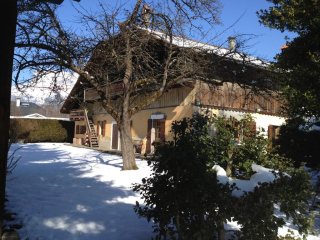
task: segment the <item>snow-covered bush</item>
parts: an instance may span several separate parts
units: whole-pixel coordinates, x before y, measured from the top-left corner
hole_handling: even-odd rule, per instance
[[[300,233],[306,233],[310,226],[311,220],[304,215],[307,207],[306,203],[310,196],[310,184],[305,172],[291,168],[289,172],[281,166],[286,166],[278,163],[284,159],[276,159],[276,163],[272,164],[272,155],[267,150],[269,143],[258,137],[255,132],[249,132],[246,128],[250,121],[250,117],[243,119],[238,125],[230,125],[226,119],[213,116],[207,116],[195,115],[193,119],[185,119],[173,123],[172,130],[174,140],[157,147],[157,151],[159,158],[151,163],[153,172],[149,178],[144,178],[141,184],[134,184],[133,190],[140,193],[145,206],[136,203],[135,210],[138,215],[154,222],[154,228],[158,239],[217,239],[225,239],[226,232],[224,228],[226,221],[238,221],[239,229],[235,233],[239,239],[276,239],[279,227],[284,225],[284,220],[273,215],[275,204],[279,204],[280,210],[293,219],[294,224],[299,226]],[[267,170],[268,174],[272,176],[272,181],[260,182],[255,178],[250,181],[229,178],[241,170],[241,175],[256,177],[252,172],[247,174],[247,169],[245,161],[256,162],[262,165],[282,168],[276,171]],[[243,137],[242,145],[238,146],[234,144],[234,131],[247,132]],[[244,157],[248,150],[244,145],[250,145],[252,151],[248,159]],[[210,136],[211,123],[216,129],[214,136]],[[217,170],[221,165],[226,175],[222,176]],[[245,191],[242,187],[250,184],[255,187]],[[262,147],[262,140],[266,146]]]

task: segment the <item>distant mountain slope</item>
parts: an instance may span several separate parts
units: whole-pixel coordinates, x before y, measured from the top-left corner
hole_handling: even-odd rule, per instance
[[[31,102],[40,105],[49,104],[58,105],[65,100],[72,89],[76,81],[77,81],[78,75],[73,73],[63,72],[56,75],[53,73],[51,73],[42,78],[38,83],[31,87],[26,88],[24,85],[18,87],[20,87],[22,91],[19,91],[17,87],[13,85],[11,92],[11,100],[13,101],[20,97],[22,102]]]

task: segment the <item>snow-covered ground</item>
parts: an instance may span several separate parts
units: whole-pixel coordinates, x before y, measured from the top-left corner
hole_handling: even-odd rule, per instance
[[[151,222],[147,223],[146,219],[139,219],[133,209],[136,200],[141,202],[140,196],[134,193],[130,184],[140,182],[142,178],[150,176],[150,168],[145,161],[137,159],[138,171],[121,171],[122,165],[121,157],[102,153],[94,150],[74,147],[58,143],[40,143],[36,144],[13,145],[11,151],[21,146],[23,147],[15,154],[22,156],[17,167],[9,177],[14,179],[7,182],[7,193],[9,201],[6,206],[10,211],[18,214],[15,222],[24,226],[18,231],[22,239],[39,240],[61,239],[71,240],[75,239],[84,240],[90,239],[99,240],[136,240],[150,239],[154,236]],[[320,239],[320,235],[307,237],[310,240]],[[287,227],[293,228],[289,221]],[[229,229],[236,224],[230,223]],[[319,227],[319,221],[315,225]]]

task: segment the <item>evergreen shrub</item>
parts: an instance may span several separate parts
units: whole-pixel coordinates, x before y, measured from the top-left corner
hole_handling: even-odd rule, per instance
[[[11,127],[11,131],[17,132],[17,139],[24,139],[25,143],[46,142],[71,142],[74,134],[74,122],[65,121],[52,119],[11,119],[10,123]]]
[[[288,160],[269,150],[269,143],[256,132],[252,132],[243,137],[242,144],[236,147],[234,139],[234,132],[248,132],[247,126],[252,119],[248,116],[235,125],[229,122],[223,117],[196,114],[193,119],[185,119],[173,123],[172,127],[173,141],[166,142],[164,146],[157,146],[156,151],[157,159],[148,162],[152,167],[151,177],[143,178],[141,183],[133,184],[133,191],[140,193],[143,205],[137,202],[134,209],[138,216],[153,222],[154,231],[157,239],[183,239],[188,240],[225,239],[226,235],[224,224],[230,220],[238,221],[240,229],[233,233],[240,239],[253,240],[260,239],[277,239],[278,228],[285,224],[285,220],[274,215],[276,205],[287,218],[291,217],[301,233],[307,234],[313,219],[306,215],[308,207],[307,203],[311,196],[310,180],[307,173],[301,169],[292,168]],[[239,196],[233,192],[240,189],[234,184],[218,182],[217,174],[211,167],[215,165],[221,165],[225,170],[229,169],[229,177],[252,176],[252,169],[248,170],[248,165],[254,163],[274,168],[275,181],[261,183],[251,192],[245,192]],[[215,135],[211,134],[214,125]]]
[[[278,138],[275,142],[278,147],[279,153],[284,155],[289,158],[294,162],[296,167],[298,167],[302,165],[306,165],[308,167],[320,169],[320,153],[319,148],[320,130],[308,130],[308,126],[306,122],[303,118],[298,117],[287,120],[285,125],[281,126],[279,132]]]

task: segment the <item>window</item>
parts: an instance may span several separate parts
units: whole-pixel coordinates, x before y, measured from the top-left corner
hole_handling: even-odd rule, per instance
[[[86,126],[84,125],[76,125],[76,134],[85,134],[86,132]]]
[[[155,126],[156,133],[155,131],[156,135],[156,139],[159,138],[160,140],[161,134],[161,122],[160,121],[156,121],[156,128]]]

